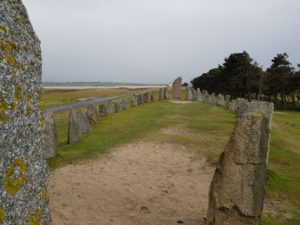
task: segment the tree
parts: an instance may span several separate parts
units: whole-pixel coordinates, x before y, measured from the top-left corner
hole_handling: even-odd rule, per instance
[[[288,55],[287,53],[283,53],[281,54],[277,54],[272,60],[272,65],[267,69],[266,84],[268,87],[268,91],[271,96],[272,94],[275,102],[276,102],[278,98],[278,93],[280,94],[281,100],[282,105],[283,105],[285,109],[286,107],[287,102],[286,95],[294,90],[290,89],[289,88],[293,75],[294,69],[291,65],[291,64],[288,60]]]

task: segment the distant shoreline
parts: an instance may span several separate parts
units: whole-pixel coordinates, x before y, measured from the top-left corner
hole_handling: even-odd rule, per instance
[[[149,88],[159,88],[167,86],[165,85],[117,85],[115,86],[44,86],[42,87],[46,90],[50,90],[54,89],[59,90],[78,89],[80,90],[83,89],[119,89],[123,88],[130,89]]]

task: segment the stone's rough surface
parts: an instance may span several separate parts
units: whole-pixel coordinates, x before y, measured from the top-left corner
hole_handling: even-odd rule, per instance
[[[200,88],[197,88],[196,92],[195,90],[195,100],[196,102],[200,102],[201,100],[201,93]]]
[[[91,124],[95,124],[99,122],[99,114],[96,108],[96,107],[92,104],[88,106],[87,109],[87,118],[89,119],[90,123]]]
[[[229,103],[229,111],[233,113],[236,113],[237,101],[238,100],[234,99]]]
[[[180,99],[181,93],[182,79],[183,78],[179,77],[175,80],[174,81],[172,85],[173,97],[175,99]]]
[[[89,119],[87,117],[86,113],[85,113],[80,109],[75,109],[70,112],[69,121],[68,139],[68,143],[72,144],[78,141],[79,141],[83,134],[85,134],[91,132],[92,130]]]
[[[113,105],[110,103],[106,104],[99,105],[99,114],[103,116],[107,116],[112,113],[113,113],[114,109],[113,111]]]
[[[230,95],[226,95],[225,98],[225,103],[224,107],[227,109],[229,109],[229,107],[231,96]]]
[[[263,204],[265,192],[264,187],[266,175],[266,170],[268,151],[269,147],[271,118],[270,116],[273,111],[272,104],[267,106],[265,103],[257,103],[255,109],[255,113],[252,112],[253,109],[247,108],[244,113],[239,116],[234,132],[219,160],[215,174],[211,184],[209,196],[209,206],[207,220],[209,225],[222,225],[226,224],[245,225],[257,225],[261,224]],[[266,106],[268,111],[264,111]]]
[[[38,210],[41,212],[39,219],[38,224],[44,225],[50,223],[50,211],[48,205],[48,201],[42,199],[41,194],[43,190],[47,189],[48,175],[48,168],[44,158],[45,149],[44,130],[44,118],[41,104],[42,84],[41,80],[42,70],[42,65],[40,43],[31,25],[25,8],[20,0],[1,0],[0,3],[0,113],[0,219],[4,225],[26,225],[30,219],[30,215]]]
[[[56,155],[57,151],[57,134],[56,129],[55,118],[54,113],[50,112],[46,113],[45,114],[45,142],[46,146],[44,156],[45,159],[47,159]]]
[[[120,102],[116,102],[115,105],[114,112],[117,113],[121,112],[122,110],[122,104]]]

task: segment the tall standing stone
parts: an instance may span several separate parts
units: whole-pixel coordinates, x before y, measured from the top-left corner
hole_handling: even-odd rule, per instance
[[[175,99],[180,99],[181,95],[181,93],[182,79],[183,78],[179,77],[175,80],[174,81],[172,85],[173,97]]]
[[[147,92],[143,94],[143,102],[145,103],[149,103],[150,101],[150,92]]]
[[[96,108],[93,104],[90,104],[87,108],[87,118],[89,119],[90,123],[91,124],[95,124],[99,122],[99,114]]]
[[[39,224],[43,225],[50,224],[50,213],[47,196],[48,168],[43,155],[45,151],[44,128],[44,119],[41,100],[42,88],[41,76],[42,74],[42,66],[40,42],[33,29],[30,22],[25,8],[20,0],[0,0],[0,7],[0,99],[0,224],[15,224],[19,225],[30,224]]]
[[[55,116],[53,112],[49,112],[45,113],[45,142],[46,146],[44,156],[47,159],[56,155],[57,151],[57,134],[56,129]]]
[[[164,88],[163,89],[163,99],[168,99],[168,88],[166,87]]]
[[[99,105],[99,114],[102,116],[107,116],[112,113],[113,113],[114,109],[113,111],[113,104],[110,102],[106,104],[103,104]]]
[[[196,97],[195,98],[196,102],[200,102],[201,100],[201,93],[200,88],[197,88],[196,93]]]
[[[220,94],[218,94],[217,97],[217,105],[221,106],[225,106],[225,99],[224,95]]]
[[[92,129],[90,125],[90,122],[86,114],[80,109],[73,109],[70,113],[69,120],[68,139],[68,143],[72,144],[75,143],[80,140],[80,139],[83,135],[92,131]]]
[[[164,88],[160,88],[159,91],[159,100],[164,100]]]
[[[141,95],[136,96],[138,97],[137,100],[137,104],[139,105],[144,104],[144,100],[143,95],[139,94]]]
[[[186,99],[192,101],[190,100],[194,100],[193,99],[192,87],[188,87],[190,86],[186,87]]]
[[[122,110],[122,104],[120,102],[116,102],[114,105],[114,112],[117,113],[121,112]]]
[[[133,106],[137,106],[138,104],[138,97],[134,95],[133,97],[132,95],[131,105]]]
[[[271,124],[271,115],[273,111],[273,104],[266,105],[265,103],[257,103],[246,109],[244,113],[240,114],[233,134],[230,140],[220,158],[211,184],[209,196],[209,206],[207,219],[209,225],[223,225],[227,224],[242,225],[261,225],[263,207],[265,192],[264,186],[266,177],[267,161],[269,145]]]
[[[229,107],[231,96],[230,95],[226,95],[225,98],[225,108],[228,109],[229,109]]]

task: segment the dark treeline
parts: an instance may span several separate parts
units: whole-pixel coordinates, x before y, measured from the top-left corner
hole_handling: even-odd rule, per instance
[[[242,97],[251,100],[265,100],[273,102],[278,106],[283,106],[285,109],[288,106],[296,106],[300,100],[300,64],[296,70],[288,60],[288,56],[286,53],[278,54],[272,60],[271,66],[265,70],[256,62],[252,59],[248,53],[245,50],[244,52],[231,54],[229,57],[225,58],[223,65],[220,65],[216,68],[212,69],[191,81],[194,88],[199,88],[202,90],[206,90],[210,93],[214,92],[217,94],[230,95],[234,98]]]

